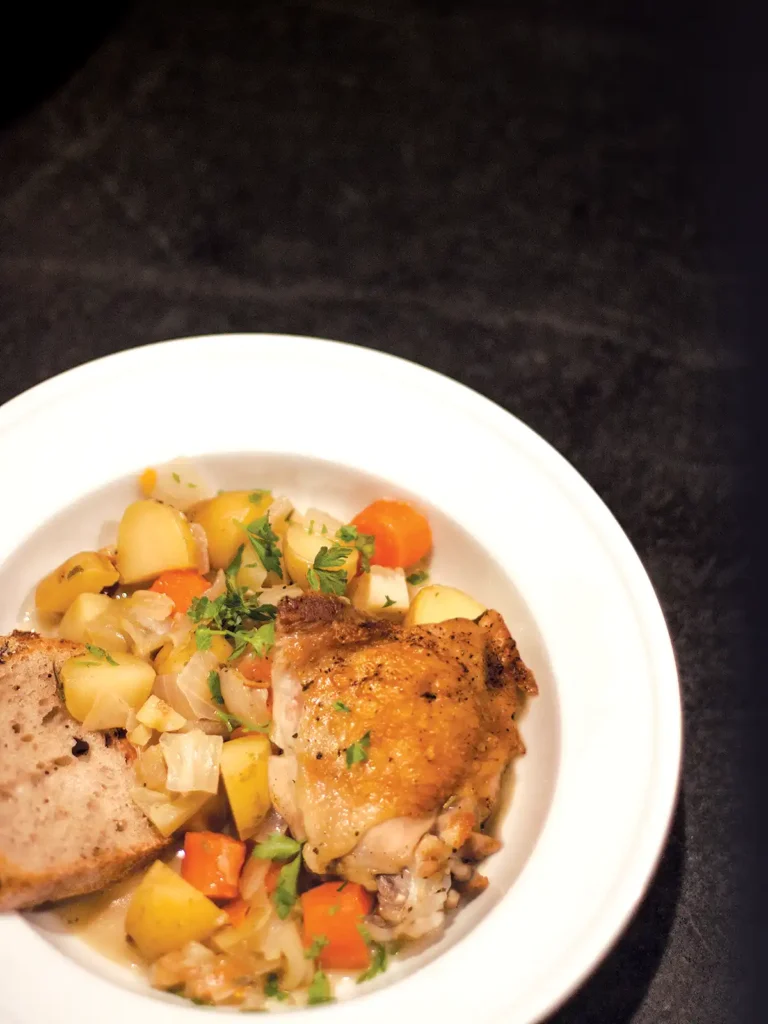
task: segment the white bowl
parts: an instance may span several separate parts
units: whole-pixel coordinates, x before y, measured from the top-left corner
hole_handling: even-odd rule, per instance
[[[381,353],[317,339],[270,335],[230,335],[186,339],[128,351],[84,365],[37,386],[0,409],[0,473],[4,496],[0,537],[0,633],[13,627],[36,580],[70,553],[100,540],[104,521],[114,521],[134,490],[137,471],[181,454],[204,460],[222,485],[269,486],[346,518],[381,493],[414,495],[431,507],[435,536],[433,579],[462,587],[502,612],[541,688],[521,722],[528,753],[516,764],[514,797],[500,827],[505,847],[486,864],[491,887],[457,916],[438,943],[398,963],[354,1000],[293,1013],[294,1022],[386,1024],[438,1016],[443,1024],[467,1021],[531,1024],[559,1005],[605,954],[642,895],[664,843],[676,795],[681,751],[680,699],[672,647],[654,591],[633,549],[606,507],[564,459],[522,423],[484,398],[436,373]],[[37,916],[0,915],[0,948],[3,952],[2,1019],[17,1024],[104,1024],[188,1024],[197,1007],[149,990],[143,982]]]

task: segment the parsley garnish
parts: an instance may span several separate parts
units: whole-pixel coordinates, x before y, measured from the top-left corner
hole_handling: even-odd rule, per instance
[[[329,907],[327,912],[328,916],[335,916],[339,912],[340,908],[340,904],[334,904]]]
[[[362,926],[360,929],[361,933],[368,944],[371,952],[371,962],[367,970],[358,976],[357,983],[360,984],[373,978],[378,974],[386,971],[388,965],[387,960],[387,952],[384,945],[377,942],[371,941],[370,934]]]
[[[382,608],[387,608],[391,606],[396,604],[396,601],[392,599],[387,595],[385,595],[385,602]]]
[[[188,488],[196,488],[197,486],[197,484],[193,482],[188,482],[187,485]]]
[[[280,553],[277,543],[279,539],[270,524],[267,513],[252,522],[245,527],[249,540],[266,571],[274,571],[281,580],[283,576],[280,560]]]
[[[308,532],[311,536],[314,532],[314,527],[315,521],[316,520],[312,519],[309,525]]]
[[[213,635],[227,636],[235,645],[229,659],[239,657],[250,645],[260,657],[266,656],[274,643],[274,620],[276,616],[276,607],[270,604],[260,605],[258,597],[237,586],[234,579],[240,567],[244,546],[241,546],[225,572],[226,591],[214,600],[204,596],[194,599],[187,613],[189,618],[198,625],[195,636],[197,650],[203,651],[210,650]],[[264,623],[258,628],[252,623]]]
[[[84,644],[89,653],[94,657],[106,660],[109,665],[117,666],[117,662],[104,648],[89,644]]]
[[[208,687],[214,702],[220,705],[224,705],[224,701],[221,690],[221,685],[219,673],[212,669],[208,676]]]
[[[355,764],[367,761],[370,744],[370,731],[367,731],[361,738],[346,749],[346,762],[348,769]]]
[[[301,851],[302,844],[290,837],[276,832],[269,835],[266,839],[255,846],[252,856],[260,859],[283,860],[288,860]]]
[[[337,892],[342,892],[348,884],[348,880],[344,880],[341,885],[337,888]]]
[[[417,586],[427,581],[429,577],[428,571],[423,570],[418,570],[406,577],[408,583],[413,586]]]
[[[173,472],[172,475],[173,480],[178,484],[181,480],[180,476],[177,472]]]
[[[350,713],[351,709],[347,705],[341,701],[338,700],[333,702],[333,709],[337,711],[342,712]]]
[[[75,564],[66,574],[66,579],[71,579],[76,575],[84,571],[83,565]]]
[[[314,559],[313,566],[308,570],[307,579],[311,589],[331,594],[344,595],[348,579],[346,570],[339,568],[346,563],[348,556],[348,551],[340,545],[335,543],[330,548],[326,546],[321,547]]]
[[[324,972],[317,970],[314,975],[308,990],[308,1001],[309,1005],[315,1005],[329,1002],[333,1000],[328,979]]]
[[[273,894],[273,903],[279,918],[285,919],[296,902],[297,896],[297,883],[301,862],[300,852],[295,858],[284,865],[280,871],[276,888]]]
[[[342,526],[338,531],[336,535],[342,542],[354,545],[360,553],[363,572],[370,572],[370,562],[374,554],[375,548],[375,536],[360,533],[357,527],[351,524]]]
[[[248,494],[248,498],[249,502],[256,504],[260,503],[264,498],[265,496],[271,493],[267,490],[258,489]]]
[[[314,937],[312,943],[306,950],[304,955],[306,959],[316,959],[319,955],[324,947],[329,944],[329,940],[325,935],[319,934]]]
[[[267,975],[264,986],[264,992],[265,996],[283,1001],[288,998],[287,994],[279,988],[277,973],[271,973]]]

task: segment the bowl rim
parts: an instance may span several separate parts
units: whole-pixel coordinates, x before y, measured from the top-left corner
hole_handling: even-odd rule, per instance
[[[400,381],[425,390],[439,409],[459,409],[476,423],[474,429],[499,436],[500,444],[514,444],[542,472],[549,475],[559,491],[589,522],[625,587],[652,672],[651,686],[656,716],[652,747],[653,772],[645,796],[646,823],[621,880],[602,895],[602,915],[569,951],[555,978],[547,980],[517,1003],[512,1016],[501,1005],[490,1007],[500,1015],[484,1018],[534,1024],[563,1003],[606,955],[639,903],[657,865],[668,834],[679,788],[682,748],[682,721],[679,685],[673,648],[658,599],[639,557],[615,518],[585,479],[548,442],[506,410],[470,388],[438,372],[405,359],[362,346],[299,335],[244,333],[193,336],[139,346],[89,361],[46,380],[0,406],[0,451],[3,438],[24,430],[24,424],[57,403],[67,402],[76,392],[102,378],[123,372],[127,377],[143,365],[171,365],[184,347],[185,355],[201,362],[228,351],[240,354],[254,345],[263,354],[278,349],[304,372],[307,366],[354,364],[356,373]],[[46,970],[63,985],[76,984],[96,1006],[114,996],[114,988],[48,946],[17,914],[0,917],[0,945],[11,952],[10,973],[22,979],[29,969],[28,957],[46,959]],[[413,1001],[421,996],[412,983],[426,973],[426,967],[397,985],[363,994],[352,1003],[313,1009],[313,1021],[338,1020],[353,1007],[368,1010],[381,1006],[374,1019],[398,1006],[392,995],[402,987]],[[173,1022],[194,1009],[156,1001],[135,993],[124,992],[127,1021],[129,1004],[152,1021]],[[44,997],[39,992],[28,1002],[21,987],[12,984],[0,1000],[21,1024],[40,1019],[30,1007]],[[497,906],[458,946],[467,950],[482,932],[499,934]],[[439,964],[457,951],[456,946],[427,967]]]

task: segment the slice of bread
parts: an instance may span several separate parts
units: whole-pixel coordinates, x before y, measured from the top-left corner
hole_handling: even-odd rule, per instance
[[[78,645],[19,631],[0,639],[0,911],[25,908],[100,889],[159,854],[168,844],[129,797],[136,782],[131,764],[135,750],[118,729],[108,733],[87,731],[67,713],[57,682],[56,671],[67,658],[84,650]]]

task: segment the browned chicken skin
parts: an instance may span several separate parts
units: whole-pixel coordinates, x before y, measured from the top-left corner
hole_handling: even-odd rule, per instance
[[[431,876],[446,877],[456,853],[472,861],[494,848],[491,837],[472,838],[493,807],[504,768],[523,748],[514,719],[521,692],[535,694],[536,684],[498,612],[488,611],[475,622],[464,619],[406,628],[364,618],[341,599],[319,594],[285,599],[279,604],[273,677],[275,727],[272,739],[286,751],[281,770],[292,764],[289,821],[294,831],[306,834],[305,859],[312,870],[339,874],[383,891],[377,876],[389,878],[383,888],[391,892],[396,873],[400,887]],[[348,764],[348,750],[365,753],[367,759]]]

